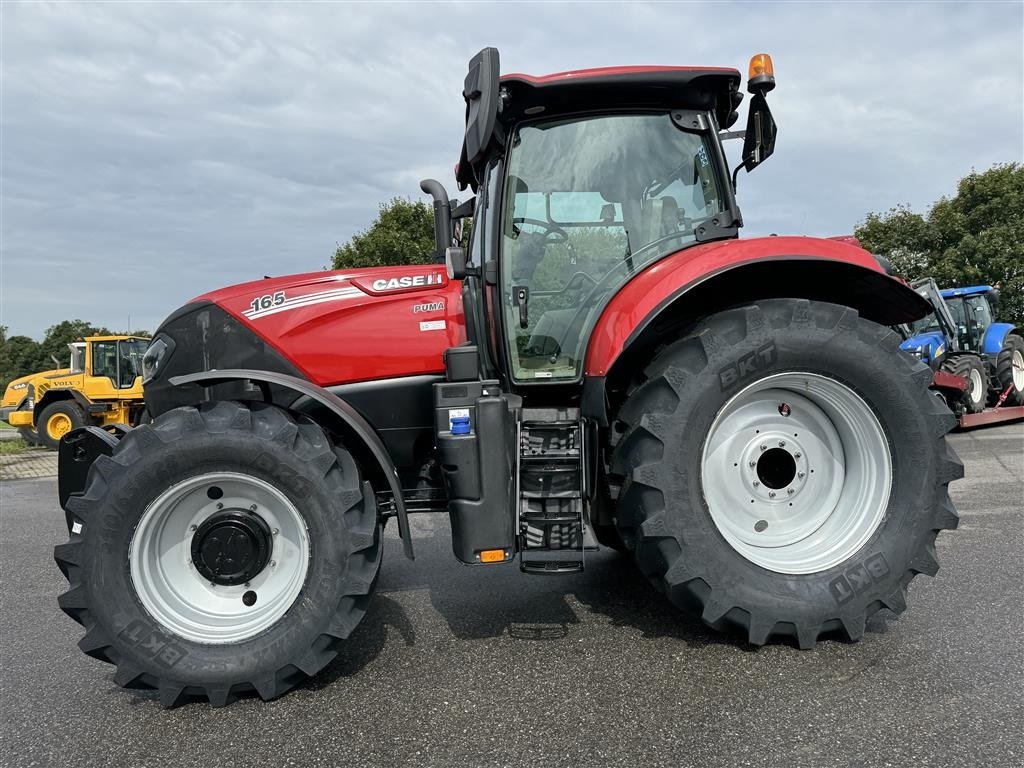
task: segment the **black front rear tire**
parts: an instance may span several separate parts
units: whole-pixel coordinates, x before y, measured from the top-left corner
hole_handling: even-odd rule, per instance
[[[55,560],[71,586],[58,600],[62,610],[87,629],[79,646],[86,654],[118,666],[113,681],[124,687],[157,689],[165,707],[193,698],[207,698],[215,707],[227,704],[236,694],[254,690],[265,700],[273,699],[320,670],[336,655],[339,642],[348,637],[363,616],[379,572],[382,548],[374,496],[349,452],[332,444],[320,427],[308,419],[268,405],[220,402],[176,409],[126,434],[110,457],[99,457],[90,469],[85,493],[68,501],[72,529],[69,543],[56,547]],[[269,484],[285,495],[302,516],[309,540],[309,563],[301,590],[282,617],[262,632],[236,642],[211,644],[194,641],[174,633],[145,610],[134,581],[130,562],[133,535],[148,506],[169,488],[210,472],[239,473]]]

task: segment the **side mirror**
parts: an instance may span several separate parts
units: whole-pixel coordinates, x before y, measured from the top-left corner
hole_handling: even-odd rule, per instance
[[[463,147],[456,173],[460,188],[475,182],[476,167],[481,162],[493,136],[500,106],[500,67],[498,50],[494,48],[485,48],[470,60],[464,84],[463,96],[466,102],[466,123]]]
[[[749,172],[770,157],[774,150],[777,132],[777,128],[763,93],[759,92],[752,97],[749,110],[743,150],[743,167]]]
[[[467,265],[467,254],[464,248],[454,246],[446,248],[445,259],[448,277],[453,280],[461,280],[468,276],[475,276],[479,275],[479,269],[476,267],[471,267]]]

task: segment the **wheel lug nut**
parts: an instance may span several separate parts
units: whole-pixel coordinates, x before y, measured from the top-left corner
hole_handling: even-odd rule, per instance
[[[254,512],[257,510],[257,506],[258,505],[254,504],[250,506],[250,511]]]
[[[768,494],[770,498],[774,498],[776,495],[775,491],[770,491],[769,494]]]
[[[765,444],[761,444],[760,446],[760,450],[762,451],[766,451],[767,449],[767,445]]]
[[[787,494],[792,495],[795,493],[795,489],[791,488],[790,487],[787,491]]]
[[[279,530],[277,528],[273,528],[272,531],[272,535],[276,536],[277,535],[279,534]]]
[[[786,444],[784,440],[780,440],[779,442],[778,440],[778,446],[780,447],[784,447]]]
[[[797,477],[801,479],[805,476],[805,473],[803,472],[798,472]]]
[[[192,532],[196,531],[197,530],[197,526],[193,524],[189,526],[189,531]]]
[[[760,484],[759,481],[755,480],[754,482],[753,480],[753,486],[755,487],[759,487]]]
[[[794,454],[794,456],[796,459],[800,459],[802,456],[803,455],[799,452],[798,452]]]
[[[276,567],[276,561],[272,560],[269,563],[269,567],[273,568]]]
[[[219,502],[216,505],[216,509],[221,510],[219,509],[223,509],[223,503]]]

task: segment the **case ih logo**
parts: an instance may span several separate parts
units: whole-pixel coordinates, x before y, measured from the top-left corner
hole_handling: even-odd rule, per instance
[[[438,285],[443,284],[443,276],[439,273],[431,273],[424,275],[407,276],[375,280],[372,284],[372,290],[380,292],[398,290],[403,290],[411,288]]]

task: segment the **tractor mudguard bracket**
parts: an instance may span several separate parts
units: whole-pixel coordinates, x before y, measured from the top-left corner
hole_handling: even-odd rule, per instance
[[[397,470],[383,442],[375,430],[357,410],[335,394],[306,380],[292,376],[275,372],[245,369],[224,369],[171,377],[168,382],[174,387],[194,385],[204,388],[233,381],[249,381],[258,386],[266,401],[270,403],[270,385],[284,388],[315,401],[329,410],[344,422],[364,443],[379,466],[387,482],[394,500],[394,513],[397,518],[405,556],[412,561],[414,557],[406,507]]]
[[[70,496],[84,493],[90,467],[99,456],[112,454],[120,438],[99,427],[89,426],[74,429],[61,439],[58,450],[58,492],[60,508],[65,509]],[[70,515],[67,523],[70,529]]]

